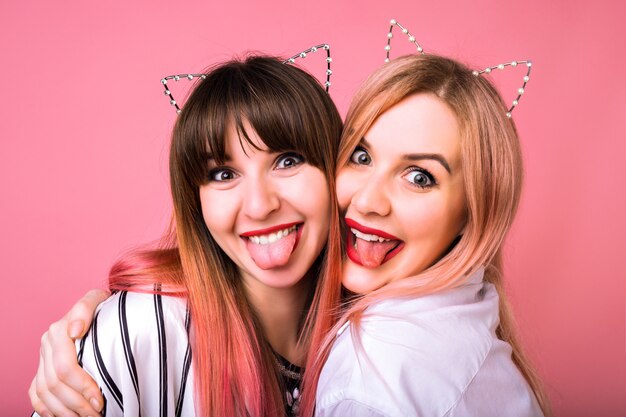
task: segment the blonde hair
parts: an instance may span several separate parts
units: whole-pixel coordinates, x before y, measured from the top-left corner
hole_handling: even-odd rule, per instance
[[[538,377],[523,352],[516,334],[513,318],[503,286],[502,273],[502,248],[505,237],[514,219],[521,193],[523,172],[521,152],[517,132],[513,121],[506,116],[506,107],[501,97],[487,79],[475,76],[466,66],[448,58],[427,54],[400,57],[383,66],[369,77],[357,93],[348,112],[339,151],[338,166],[343,166],[361,139],[380,115],[407,97],[418,93],[434,94],[449,106],[457,117],[461,133],[461,150],[466,199],[466,224],[456,244],[433,265],[415,276],[395,281],[356,300],[346,307],[346,313],[336,325],[334,331],[349,320],[356,331],[365,309],[378,301],[392,297],[415,297],[438,292],[458,286],[480,267],[485,266],[484,280],[494,285],[499,295],[500,322],[496,332],[498,337],[511,345],[513,360],[531,387],[545,415],[550,415],[549,404]],[[307,397],[313,396],[319,374],[330,350],[335,332],[331,331],[330,335],[317,347],[319,356],[308,365],[304,402],[304,416],[312,412],[314,406]]]

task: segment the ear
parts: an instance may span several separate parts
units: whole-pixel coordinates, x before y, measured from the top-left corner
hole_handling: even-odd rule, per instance
[[[508,67],[516,67],[519,65],[526,65],[527,71],[523,78],[523,83],[521,87],[517,91],[517,97],[513,101],[511,107],[507,111],[506,115],[510,118],[513,110],[518,104],[521,97],[525,91],[526,85],[530,78],[530,74],[532,65],[532,62],[528,60],[522,61],[514,61],[485,68],[484,70],[477,70],[473,71],[474,76],[479,76],[483,74],[488,74],[497,69],[501,71]]]
[[[191,81],[194,79],[203,79],[207,78],[205,74],[179,74],[167,76],[161,79],[161,83],[164,87],[164,95],[169,98],[171,105],[175,107],[177,114],[181,114],[181,109],[179,105],[173,96],[168,83],[172,81],[177,82],[180,80],[187,80]]]
[[[320,50],[326,50],[326,63],[327,63],[325,87],[327,93],[331,84],[330,81],[330,76],[332,75],[331,64],[332,60],[330,52],[330,46],[327,44],[318,44],[320,45],[313,46],[299,53],[294,55],[283,62],[285,64],[291,64],[295,63],[297,59],[303,59],[307,57],[309,53],[315,53]]]
[[[386,54],[385,63],[389,62],[390,60],[391,41],[393,37],[393,30],[395,26],[399,27],[403,33],[408,37],[409,42],[414,44],[418,53],[423,54],[423,49],[416,40],[414,36],[410,33],[408,29],[403,26],[394,19],[390,19],[390,26],[389,31],[387,35],[387,44],[385,47]]]

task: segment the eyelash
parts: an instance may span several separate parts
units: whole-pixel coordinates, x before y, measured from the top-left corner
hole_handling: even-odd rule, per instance
[[[360,146],[355,147],[348,160],[348,163],[352,165],[358,166],[367,165],[357,162],[356,163],[353,159],[354,155],[358,152],[363,152],[370,160],[370,164],[371,162],[371,157],[365,148],[359,145]]]
[[[218,168],[210,169],[207,176],[208,178],[208,182],[226,182],[231,181],[236,178],[237,174],[231,169],[227,167],[216,167]],[[215,176],[221,172],[229,172],[233,174],[233,178],[228,179],[224,180],[218,180]]]
[[[401,177],[405,178],[408,175],[414,172],[418,172],[426,176],[430,182],[430,184],[424,185],[420,185],[412,181],[407,180],[407,181],[411,187],[415,187],[421,189],[428,189],[434,187],[438,185],[438,183],[433,175],[427,170],[423,168],[417,167],[412,167]]]
[[[277,157],[274,164],[275,168],[279,170],[283,170],[293,168],[298,166],[306,162],[305,157],[295,152],[287,152],[282,154]],[[234,180],[238,175],[234,170],[228,167],[224,166],[220,166],[209,170],[207,177],[208,177],[208,182],[218,182],[222,183]],[[292,158],[297,160],[295,164],[291,166],[283,167],[278,166],[288,158]],[[217,179],[216,176],[222,172],[228,172],[234,175],[233,177],[228,179]]]
[[[284,159],[291,158],[298,159],[299,161],[294,165],[289,167],[277,168],[278,169],[289,169],[297,166],[302,164],[306,162],[306,160],[304,156],[296,152],[287,152],[280,155],[276,158],[275,166],[278,166],[280,162],[286,160]]]

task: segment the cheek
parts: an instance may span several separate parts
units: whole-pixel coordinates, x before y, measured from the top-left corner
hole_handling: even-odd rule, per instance
[[[405,230],[409,238],[422,240],[430,238],[441,223],[442,218],[441,207],[430,199],[422,199],[422,201],[413,201],[402,204],[397,204],[396,215],[403,230]]]
[[[337,173],[336,188],[336,192],[339,206],[341,210],[346,210],[359,187],[359,182],[358,177],[354,171],[349,168],[343,168]]]
[[[234,193],[226,191],[217,191],[206,186],[200,188],[200,198],[203,217],[206,225],[209,231],[215,240],[221,242],[221,234],[225,231],[233,229],[237,203],[237,199]]]
[[[466,202],[465,193],[462,188],[458,190],[451,196],[449,205],[448,206],[448,214],[450,227],[455,231],[455,235],[460,234],[465,226],[466,220]]]
[[[398,206],[401,210],[398,214],[399,219],[407,233],[407,237],[420,246],[427,252],[438,252],[445,249],[461,231],[463,215],[462,206],[463,196],[453,198],[440,194],[424,195],[420,201],[406,202]],[[433,253],[432,256],[438,256],[438,253]]]
[[[293,178],[297,179],[289,184],[290,190],[284,194],[289,196],[293,206],[305,215],[308,221],[314,221],[324,230],[328,231],[330,212],[330,193],[326,179],[321,170],[313,167],[308,167],[307,171],[300,175]]]

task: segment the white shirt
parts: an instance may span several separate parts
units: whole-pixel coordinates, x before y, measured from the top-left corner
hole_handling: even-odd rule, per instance
[[[482,282],[483,271],[479,270],[464,286],[436,294],[415,298],[385,300],[367,309],[360,326],[359,335],[349,325],[340,331],[321,374],[317,390],[316,417],[444,416],[448,417],[471,416],[499,416],[514,417],[543,415],[532,391],[511,358],[511,348],[509,344],[498,339],[495,333],[498,322],[498,295],[493,285]]]
[[[108,417],[117,416],[170,417],[195,415],[194,400],[193,366],[191,366],[191,349],[189,343],[189,316],[185,298],[130,292],[118,292],[100,305],[91,328],[85,338],[76,342],[79,361],[101,388],[106,404],[102,415]]]

